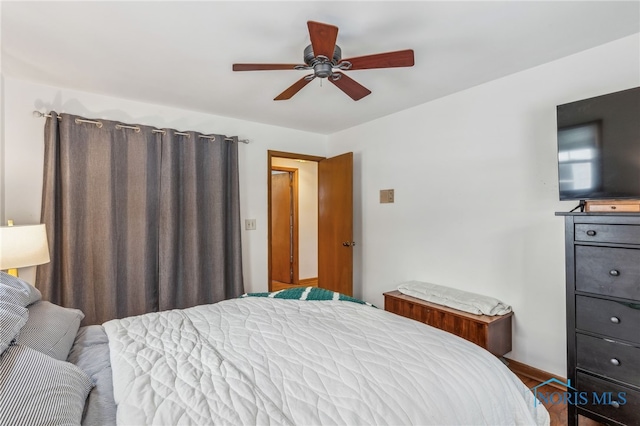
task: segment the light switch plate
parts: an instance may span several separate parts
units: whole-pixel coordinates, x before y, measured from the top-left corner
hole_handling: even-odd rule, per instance
[[[388,189],[384,190],[380,190],[380,203],[394,203],[394,190],[392,189]]]
[[[248,230],[256,230],[256,219],[245,219],[245,229]]]

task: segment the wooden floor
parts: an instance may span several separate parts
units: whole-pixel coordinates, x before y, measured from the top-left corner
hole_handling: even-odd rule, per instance
[[[551,426],[566,426],[568,423],[566,405],[564,404],[548,404],[544,404],[550,414]],[[532,388],[540,384],[541,382],[524,376],[516,372],[516,374],[528,388]],[[602,424],[585,417],[581,416],[579,418],[579,426],[602,426]],[[542,392],[558,392],[559,389],[546,385],[538,389]]]
[[[279,291],[285,289],[301,287],[318,287],[318,278],[313,278],[309,279],[300,280],[300,282],[298,285],[283,283],[278,281],[272,280],[271,291]]]

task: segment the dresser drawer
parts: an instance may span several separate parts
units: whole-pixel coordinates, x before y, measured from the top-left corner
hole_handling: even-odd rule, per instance
[[[577,345],[577,366],[582,369],[590,371],[606,377],[614,379],[640,387],[640,348],[625,344],[577,333],[576,335]]]
[[[597,414],[613,419],[617,422],[627,425],[640,425],[640,393],[636,390],[608,382],[583,373],[578,372],[576,387],[582,396],[586,397],[579,402],[586,402],[586,404],[580,404],[581,407]],[[594,398],[595,394],[599,398]]]
[[[632,225],[617,225],[595,224],[575,224],[575,241],[583,241],[609,243],[640,244],[640,226]]]
[[[640,299],[640,249],[617,248],[575,245],[576,290],[629,299]]]
[[[640,343],[640,302],[634,303],[626,303],[578,295],[576,298],[576,328],[580,330],[587,331],[604,335],[614,338]]]

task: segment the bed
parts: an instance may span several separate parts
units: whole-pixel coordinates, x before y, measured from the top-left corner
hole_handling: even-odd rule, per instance
[[[28,311],[27,318],[12,324],[17,333],[4,347],[0,367],[0,398],[7,409],[0,413],[0,424],[29,424],[25,420],[69,413],[68,424],[100,425],[115,424],[261,424],[309,425],[314,424],[505,424],[549,424],[549,415],[527,387],[494,356],[473,344],[448,333],[331,292],[301,290],[297,293],[265,293],[187,309],[161,312],[110,321],[104,324],[67,330],[55,358],[49,348],[31,352],[33,347],[34,307],[48,302],[37,301],[32,288],[15,305]],[[57,402],[48,410],[40,408],[46,403],[38,400],[41,388],[54,382],[66,387],[62,390],[48,389],[46,395],[55,394],[74,402]],[[0,285],[0,312],[3,316],[21,318],[21,309],[9,309]],[[48,371],[62,369],[55,379],[41,380],[42,372],[33,373],[35,366],[45,363]],[[55,306],[78,319],[82,312]],[[3,332],[2,338],[5,343],[12,332]],[[26,361],[15,361],[29,351]],[[65,361],[60,359],[68,347]]]

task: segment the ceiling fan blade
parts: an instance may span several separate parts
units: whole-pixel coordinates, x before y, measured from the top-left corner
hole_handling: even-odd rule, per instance
[[[382,68],[405,67],[410,67],[414,65],[414,50],[409,49],[405,50],[377,54],[362,56],[348,59],[344,59],[340,62],[349,62],[353,65],[349,70],[356,70]]]
[[[280,94],[273,100],[287,100],[291,98],[310,82],[314,78],[307,78],[310,76],[305,76],[299,80]]]
[[[372,92],[343,73],[337,72],[333,74],[337,74],[341,75],[340,79],[335,80],[331,77],[328,78],[328,80],[339,88],[345,93],[349,96],[355,101],[357,101],[370,94]]]
[[[298,64],[233,64],[233,71],[248,71],[271,70],[294,70]]]
[[[326,57],[330,60],[333,58],[334,51],[336,43],[338,31],[338,27],[331,25],[308,20],[308,28],[313,49],[314,56],[322,55]]]

